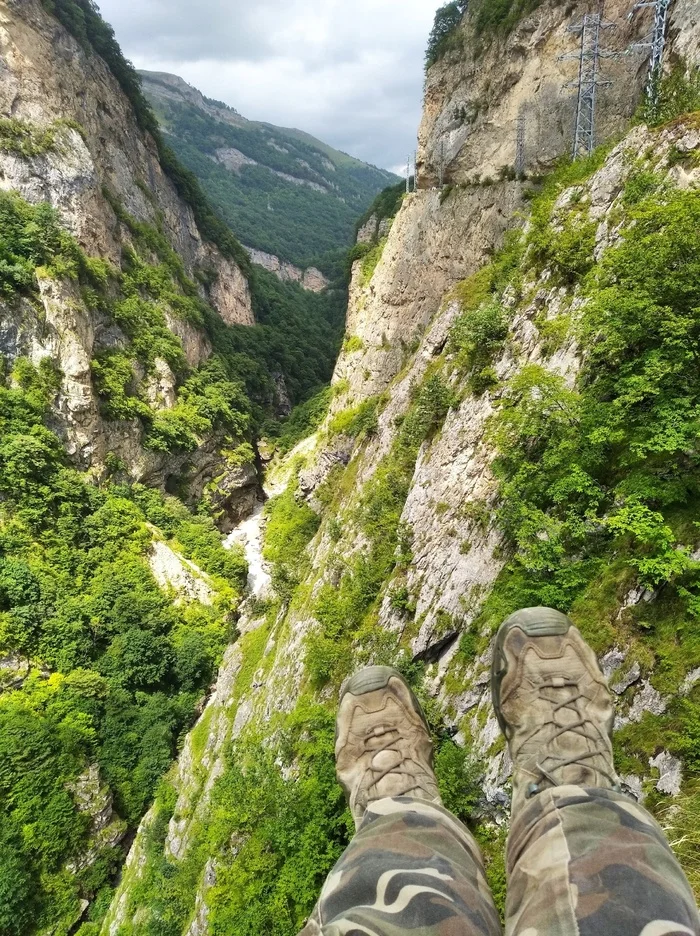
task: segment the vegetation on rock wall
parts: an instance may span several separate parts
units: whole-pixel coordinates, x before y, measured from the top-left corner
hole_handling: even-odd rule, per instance
[[[107,909],[110,881],[121,860],[119,850],[108,844],[86,871],[74,876],[64,865],[90,846],[89,817],[77,811],[68,787],[91,764],[99,764],[102,780],[114,795],[116,812],[131,828],[138,822],[194,713],[195,703],[209,684],[225,645],[233,638],[231,616],[246,580],[245,564],[236,552],[225,552],[211,520],[193,516],[176,501],[137,486],[92,485],[69,466],[58,439],[46,426],[62,378],[47,360],[38,370],[20,359],[11,374],[12,386],[0,391],[0,647],[10,663],[0,700],[3,742],[3,881],[13,885],[0,891],[0,929],[19,934],[44,925],[70,926],[77,916],[79,899],[95,899],[96,918]],[[48,205],[31,206],[15,195],[0,196],[0,291],[6,303],[29,302],[40,306],[37,276],[75,285],[88,307],[113,319],[129,339],[122,351],[98,353],[93,367],[110,417],[144,419],[149,446],[169,450],[195,449],[201,436],[220,429],[237,439],[249,432],[250,392],[263,401],[277,347],[284,344],[282,361],[295,375],[291,390],[300,393],[328,378],[320,343],[314,361],[302,343],[309,333],[308,296],[298,289],[298,317],[284,320],[289,304],[277,280],[265,281],[257,302],[266,304],[267,324],[230,330],[201,299],[160,232],[119,214],[131,231],[134,247],[126,252],[123,273],[85,255]],[[213,576],[219,598],[213,606],[175,607],[157,586],[144,559],[154,535],[152,525]],[[158,357],[167,361],[182,380],[176,409],[154,413],[134,387],[137,366],[150,373]],[[195,325],[208,325],[219,353],[197,371],[187,371],[180,343],[165,326],[164,307]]]
[[[437,9],[433,27],[428,42],[426,53],[426,68],[430,68],[451,49],[456,47],[457,40],[456,36],[457,30],[468,7],[468,0],[454,0]]]
[[[495,390],[489,438],[499,454],[494,467],[501,487],[497,521],[512,549],[510,559],[461,644],[456,664],[474,662],[505,616],[521,606],[544,604],[569,612],[599,655],[614,646],[625,648],[628,669],[634,664],[664,700],[662,713],[631,722],[614,735],[620,773],[648,776],[650,759],[664,749],[681,758],[691,776],[696,775],[700,702],[697,685],[682,689],[686,674],[700,665],[697,624],[700,565],[695,558],[699,468],[695,455],[697,367],[700,247],[696,234],[700,220],[700,192],[675,189],[653,163],[653,150],[633,165],[612,216],[619,235],[594,266],[591,260],[594,242],[580,185],[604,162],[605,148],[587,162],[564,167],[552,176],[534,202],[530,229],[505,251],[518,262],[505,279],[491,267],[463,285],[467,305],[451,336],[475,379],[490,343],[476,343],[483,321],[497,314],[496,340],[513,314],[512,298],[525,305],[532,297],[540,272],[566,287],[569,295],[557,316],[536,319],[546,353],[575,338],[584,363],[574,387],[541,364],[528,364]],[[687,842],[667,815],[672,841],[696,888],[700,887],[697,865],[692,859],[693,823]],[[651,782],[645,790],[648,805],[665,821],[665,798]],[[639,585],[650,600],[621,608],[624,595]],[[689,817],[695,801],[691,783],[681,799]]]
[[[533,202],[533,220],[526,234],[514,234],[491,264],[460,286],[455,294],[464,304],[445,352],[433,362],[396,427],[395,442],[363,487],[356,483],[364,446],[377,430],[377,415],[386,400],[374,400],[335,415],[326,431],[354,436],[358,446],[348,467],[337,466],[314,495],[322,510],[316,560],[325,555],[323,568],[312,568],[302,549],[319,524],[292,488],[270,504],[267,555],[275,567],[276,603],[251,669],[272,666],[274,642],[284,639],[284,606],[294,627],[311,618],[316,622],[305,639],[306,660],[302,699],[289,719],[309,719],[309,697],[332,700],[345,674],[365,661],[397,665],[419,692],[436,738],[438,774],[447,805],[471,823],[485,851],[491,885],[502,907],[505,881],[504,834],[479,818],[484,767],[469,755],[469,718],[459,723],[468,750],[456,746],[443,726],[441,708],[423,690],[424,664],[412,659],[409,646],[420,625],[405,573],[412,561],[410,530],[400,521],[419,453],[426,460],[448,410],[464,398],[489,392],[495,406],[488,437],[496,449],[500,504],[495,520],[507,541],[508,563],[469,629],[464,632],[447,682],[450,692],[465,691],[459,673],[475,665],[502,619],[516,607],[544,602],[570,612],[599,652],[620,644],[667,701],[665,713],[627,724],[615,737],[619,770],[648,777],[650,759],[663,748],[681,757],[691,775],[697,770],[699,688],[678,692],[685,673],[700,664],[696,631],[698,562],[690,557],[699,540],[695,524],[698,470],[694,447],[698,291],[698,192],[674,190],[643,157],[632,169],[612,215],[620,236],[593,266],[584,248],[592,249],[583,187],[606,155],[598,152],[588,163],[562,167]],[[207,898],[213,932],[262,932],[265,927],[291,935],[317,896],[300,868],[306,868],[305,835],[277,840],[262,820],[254,827],[230,808],[227,832],[236,848],[222,850],[222,877]],[[556,319],[534,318],[547,354],[576,337],[585,363],[573,388],[541,363],[526,365],[504,383],[494,366],[507,344],[517,358],[517,336],[511,324],[521,309],[529,309],[543,271],[552,289],[566,296]],[[304,809],[287,790],[296,789],[297,752],[322,739],[321,726],[296,741],[275,721],[263,745],[278,761],[255,773],[256,801],[285,804],[275,815],[281,829],[290,828]],[[342,803],[324,773],[332,755],[328,740],[314,788],[325,791],[310,826],[325,868],[343,845]],[[668,826],[671,839],[694,883],[699,884],[693,855],[695,794],[687,785],[680,800],[691,831],[686,833],[666,808],[667,799],[649,783],[646,802]],[[290,873],[303,900],[286,897],[285,924],[277,924],[272,913]],[[379,606],[387,595],[404,628],[390,632],[378,627]],[[635,585],[646,585],[654,600],[620,609],[625,594]],[[484,527],[495,521],[488,507],[472,504],[469,516]],[[302,756],[299,789],[306,791],[315,767]],[[229,764],[234,789],[240,790],[236,766]],[[448,633],[460,625],[451,619],[441,622]],[[284,542],[295,543],[286,557],[279,552]],[[245,742],[259,746],[256,727]],[[254,890],[251,867],[261,871]],[[333,701],[323,717],[331,724]]]
[[[683,114],[700,111],[700,68],[690,66],[682,61],[676,62],[669,74],[654,76],[654,95],[646,96],[640,111],[640,118],[651,126],[659,126]]]
[[[386,219],[394,218],[401,206],[406,189],[405,182],[400,182],[382,190],[356,223],[356,235],[372,216],[376,218],[378,223]]]
[[[426,53],[426,69],[428,69],[452,50],[461,48],[462,43],[459,34],[459,28],[467,11],[477,38],[486,38],[497,33],[507,33],[514,28],[522,18],[540,6],[543,0],[452,0],[437,10]]]
[[[0,242],[0,292],[11,297],[18,291],[29,296],[37,294],[36,270],[43,276],[67,278],[79,287],[87,307],[108,316],[128,339],[122,347],[98,349],[93,364],[96,386],[104,402],[105,415],[112,419],[142,419],[145,429],[145,445],[159,451],[194,451],[202,437],[220,431],[238,439],[255,431],[280,431],[269,421],[274,393],[274,374],[284,377],[292,400],[300,402],[330,378],[342,331],[344,294],[338,291],[317,295],[278,281],[273,275],[258,269],[253,281],[253,297],[259,323],[255,326],[227,326],[201,297],[197,285],[186,276],[182,263],[159,230],[129,217],[115,199],[111,199],[121,221],[129,228],[134,246],[124,247],[122,272],[87,256],[61,226],[58,214],[46,205],[30,206],[14,195],[0,195],[3,236]],[[187,367],[181,342],[169,328],[165,311],[208,333],[216,355],[195,372]],[[160,360],[166,362],[179,384],[177,407],[156,411],[146,398],[146,387]]]

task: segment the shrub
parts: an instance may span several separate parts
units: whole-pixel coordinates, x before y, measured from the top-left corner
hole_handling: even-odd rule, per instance
[[[364,401],[357,406],[337,413],[330,421],[328,429],[330,436],[345,435],[355,438],[365,435],[371,435],[376,431],[378,424],[378,412],[381,401],[379,397],[373,397]]]
[[[439,8],[435,15],[434,24],[428,42],[426,53],[426,69],[433,65],[446,54],[449,49],[455,47],[455,34],[467,9],[467,0],[455,0]]]
[[[647,95],[641,107],[641,118],[651,126],[659,126],[685,114],[700,110],[700,68],[681,61],[675,65],[669,74],[654,76],[654,87],[652,96]]]
[[[382,257],[387,242],[387,238],[383,238],[363,256],[361,267],[360,285],[364,287],[369,284]]]
[[[347,354],[351,354],[363,350],[364,346],[362,339],[355,335],[346,337],[343,346],[343,351]]]
[[[498,380],[490,366],[503,347],[508,333],[508,321],[504,309],[496,299],[492,298],[474,309],[461,315],[455,323],[450,332],[450,347],[457,353],[460,366],[467,372],[473,373],[469,384],[474,393],[482,392]]]
[[[317,531],[320,523],[319,519],[307,504],[296,499],[294,486],[290,485],[284,493],[268,501],[265,507],[266,522],[263,553],[265,559],[273,565],[273,585],[283,599],[289,599],[295,586],[301,579],[307,563],[306,547]]]
[[[446,383],[440,374],[432,374],[425,381],[418,391],[412,406],[403,423],[400,436],[402,444],[409,447],[417,446],[430,437],[440,428],[450,408],[457,403],[454,392]]]

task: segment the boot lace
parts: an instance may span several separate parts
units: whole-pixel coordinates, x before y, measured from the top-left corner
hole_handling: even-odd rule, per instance
[[[544,755],[537,760],[535,766],[540,775],[540,779],[528,788],[528,797],[535,795],[541,791],[542,785],[546,782],[556,787],[563,782],[554,775],[570,766],[588,766],[607,778],[614,789],[619,789],[618,777],[608,769],[610,755],[607,737],[595,723],[585,716],[581,703],[587,701],[580,690],[577,681],[564,678],[558,678],[542,683],[539,687],[539,696],[552,707],[552,717],[535,727],[523,741],[521,747],[527,745],[540,733],[546,733],[544,744]],[[559,755],[548,750],[553,742],[567,733],[573,733],[590,743],[590,750],[581,750],[570,755]],[[545,690],[562,690],[569,689],[569,695],[558,702],[554,702],[550,696],[545,695]],[[576,720],[561,725],[557,719],[558,713],[567,710],[576,716]],[[595,758],[600,759],[594,768],[586,763]]]
[[[421,781],[426,775],[425,770],[413,759],[405,755],[401,749],[402,736],[399,730],[381,725],[377,725],[367,731],[364,743],[365,753],[370,755],[370,765],[357,782],[354,791],[354,800],[362,790],[367,802],[380,797],[377,788],[381,781],[389,775],[404,778],[397,782],[397,788],[392,792],[391,796],[409,796],[418,790],[428,795],[432,794]],[[377,755],[386,751],[396,752],[401,759],[397,765],[378,769],[371,766],[371,762]],[[414,766],[412,770],[406,766],[407,760]]]

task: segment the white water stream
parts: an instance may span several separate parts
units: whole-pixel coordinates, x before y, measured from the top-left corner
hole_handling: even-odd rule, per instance
[[[271,578],[262,555],[262,541],[264,504],[259,504],[251,515],[246,519],[240,522],[231,534],[224,541],[225,548],[229,549],[234,545],[238,544],[243,546],[246,560],[249,566],[248,581],[248,587],[252,595],[257,598],[265,597],[271,583]]]
[[[224,539],[224,547],[228,549],[237,544],[243,546],[245,557],[249,567],[248,584],[249,594],[256,598],[268,598],[271,588],[271,577],[268,566],[262,555],[264,525],[264,504],[258,504],[252,514],[238,524],[234,530]],[[295,457],[306,454],[315,448],[317,439],[315,434],[303,439],[286,457],[284,463],[273,473],[272,478],[268,475],[267,482],[263,487],[268,500],[283,493],[290,481],[290,471],[289,466],[294,464]]]

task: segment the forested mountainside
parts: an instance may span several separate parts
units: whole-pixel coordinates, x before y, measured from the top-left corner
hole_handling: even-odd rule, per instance
[[[140,71],[144,90],[167,138],[185,165],[196,174],[206,192],[243,244],[305,269],[314,265],[333,276],[333,260],[350,246],[356,221],[380,190],[398,179],[391,173],[368,165],[333,148],[300,131],[250,121],[222,102],[210,100],[175,75]]]
[[[358,220],[347,309],[341,287],[314,294],[256,267],[211,207],[196,178],[169,150],[132,69],[90,0],[0,0],[0,851],[0,933],[9,936],[296,936],[353,828],[332,763],[335,708],[341,680],[359,664],[394,663],[423,700],[436,741],[436,766],[445,803],[472,826],[485,851],[491,885],[502,903],[511,770],[488,698],[489,643],[502,617],[522,604],[547,603],[569,612],[597,651],[618,701],[614,750],[626,790],[656,813],[700,895],[700,573],[697,349],[700,326],[700,28],[695,0],[673,0],[664,67],[654,103],[646,97],[644,55],[608,60],[615,91],[599,97],[599,146],[589,158],[570,162],[572,22],[588,10],[584,2],[481,0],[441,8],[429,45],[417,191],[405,196],[398,185],[381,193]],[[629,20],[626,0],[607,0],[620,50],[648,35],[649,10]],[[516,120],[526,111],[525,172],[515,178]],[[261,515],[262,485],[272,494]]]

